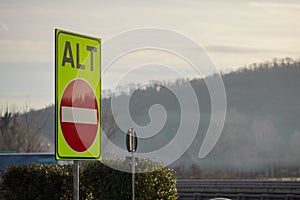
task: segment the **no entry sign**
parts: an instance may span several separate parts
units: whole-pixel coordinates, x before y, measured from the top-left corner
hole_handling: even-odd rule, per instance
[[[55,34],[55,96],[56,100],[55,104],[56,110],[55,119],[56,123],[56,160],[74,160],[97,159],[101,159],[101,110],[101,82],[100,78],[101,72],[101,39],[56,29]]]
[[[75,151],[79,152],[83,152],[89,149],[92,145],[96,137],[98,129],[99,120],[98,105],[97,100],[92,89],[86,81],[81,79],[73,79],[67,86],[64,91],[61,99],[60,108],[60,126],[64,137],[69,146]]]

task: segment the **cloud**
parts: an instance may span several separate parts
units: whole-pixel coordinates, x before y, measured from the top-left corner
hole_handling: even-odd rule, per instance
[[[0,9],[0,62],[1,74],[6,67],[6,63],[21,63],[25,65],[49,63],[53,66],[54,55],[54,28],[59,28],[89,35],[100,36],[104,41],[113,35],[124,31],[142,27],[160,27],[178,31],[187,35],[198,43],[204,44],[217,65],[223,69],[232,69],[248,63],[267,60],[276,57],[288,56],[297,58],[299,54],[299,30],[298,22],[300,16],[298,10],[300,4],[295,4],[296,0],[280,1],[253,0],[247,1],[219,0],[211,2],[205,1],[192,1],[185,3],[178,0],[172,1],[168,0],[163,2],[153,1],[142,1],[134,0],[129,3],[119,0],[101,2],[93,0],[87,4],[80,1],[65,1],[57,3],[53,1],[43,2],[30,0],[26,1],[2,1]],[[112,78],[118,77],[128,66],[135,66],[151,62],[172,66],[176,69],[184,71],[188,76],[193,73],[193,69],[185,63],[173,55],[166,55],[162,52],[154,53],[144,52],[126,56],[116,63],[110,73]],[[10,76],[16,76],[19,70],[15,70]],[[210,71],[208,66],[204,71]],[[111,79],[112,84],[117,80]],[[139,77],[146,78],[145,74]],[[271,8],[267,11],[263,8]],[[149,74],[148,78],[153,79]],[[19,68],[24,68],[21,64]],[[39,85],[33,80],[34,84]]]
[[[274,49],[266,48],[258,46],[250,46],[236,45],[218,44],[216,45],[206,45],[205,47],[207,51],[211,53],[215,53],[232,54],[232,53],[237,54],[249,54],[268,53],[279,53],[283,55],[287,54],[296,53],[296,52],[289,50],[291,51],[289,51],[285,49]]]
[[[278,2],[266,2],[261,1],[257,2],[250,2],[248,5],[252,6],[261,7],[275,8],[288,9],[300,9],[300,4],[294,3]]]
[[[24,63],[29,62],[38,62],[36,63],[45,62],[52,62],[53,58],[53,46],[54,45],[49,42],[45,41],[27,40],[20,40],[4,39],[0,39],[1,52],[0,56],[0,60],[1,62],[12,63],[20,62]]]
[[[204,47],[210,52],[227,53],[259,53],[265,51],[265,50],[258,47],[243,46],[231,45],[224,45],[220,44],[222,45],[208,45]]]
[[[2,23],[1,26],[2,29],[8,33],[9,31],[9,29],[6,24]]]

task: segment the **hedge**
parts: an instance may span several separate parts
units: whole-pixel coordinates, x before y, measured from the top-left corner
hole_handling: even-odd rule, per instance
[[[73,190],[73,165],[48,165],[34,164],[36,165],[12,166],[6,171],[3,177],[3,187],[4,191],[2,199],[9,200],[21,200],[25,199],[36,200],[42,199],[43,200],[57,200],[61,199],[66,200],[72,200]],[[85,163],[80,169],[80,199],[85,200],[90,200],[94,199],[105,200],[120,199],[124,200],[132,198],[131,185],[131,173],[122,172],[109,167],[98,161],[91,161]],[[136,190],[135,195],[137,200],[163,199],[170,200],[175,200],[177,197],[176,183],[173,171],[167,168],[156,168],[160,165],[148,160],[140,160],[137,168],[137,172],[155,168],[157,170],[149,172],[136,174],[135,185]],[[112,160],[108,161],[113,165],[122,165],[125,167],[131,167],[122,160]]]
[[[11,166],[5,173],[3,179],[3,199],[12,200],[46,199],[72,199],[72,190],[73,186],[72,179],[72,165],[22,165],[20,166]]]

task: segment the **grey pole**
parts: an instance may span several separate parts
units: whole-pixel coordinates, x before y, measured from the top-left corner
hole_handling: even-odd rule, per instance
[[[73,173],[74,171],[73,182],[73,200],[79,200],[79,161],[75,160],[74,159]]]
[[[134,153],[132,150],[131,154],[132,152],[132,200],[135,200],[135,162]]]

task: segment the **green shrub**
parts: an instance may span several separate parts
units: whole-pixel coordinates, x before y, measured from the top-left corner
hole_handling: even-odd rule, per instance
[[[122,172],[111,168],[105,165],[100,162],[90,162],[84,169],[82,176],[82,184],[86,186],[86,193],[92,193],[94,199],[108,200],[115,199],[130,199],[131,193],[131,174]]]
[[[148,200],[155,199],[172,200],[177,199],[177,192],[175,178],[173,173],[170,169],[165,168],[151,172],[137,174],[136,183],[135,181],[137,194],[138,199]]]
[[[4,175],[3,179],[4,199],[11,200],[28,200],[41,199],[46,200],[71,199],[72,197],[73,184],[72,181],[72,165],[43,165],[37,164],[35,165],[11,166]]]
[[[3,179],[3,185],[4,193],[2,198],[8,200],[21,200],[25,199],[36,200],[45,200],[49,199],[54,200],[62,199],[65,200],[72,199],[73,189],[73,165],[45,165],[35,164],[37,165],[12,166],[5,172]],[[81,168],[80,177],[80,199],[85,200],[91,200],[93,199],[102,200],[123,199],[121,200],[131,199],[131,173],[122,172],[107,166],[98,161],[86,162]],[[137,200],[146,200],[155,199],[174,200],[178,197],[175,182],[175,177],[172,171],[166,168],[160,168],[160,164],[147,160],[140,160],[137,168],[137,172],[154,169],[158,170],[145,173],[136,173],[135,186],[136,190],[135,194]],[[110,166],[122,166],[130,171],[130,165],[120,160],[108,160]]]
[[[82,184],[88,186],[86,192],[93,194],[94,199],[105,200],[117,199],[128,200],[132,198],[131,183],[131,173],[122,172],[109,167],[99,162],[95,161],[93,162],[89,162],[85,167],[82,174]],[[166,168],[162,168],[160,164],[154,162],[149,160],[140,160],[136,170],[138,173],[146,170],[150,172],[136,174],[135,185],[135,196],[137,200],[156,200],[160,199],[167,200],[175,200],[177,196],[176,182],[174,174],[172,170]],[[109,166],[113,166],[125,169],[130,172],[130,165],[121,160],[110,160],[104,162],[109,163]],[[156,169],[155,172],[151,170]]]

